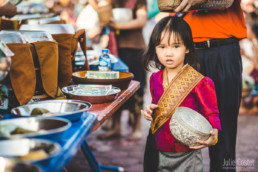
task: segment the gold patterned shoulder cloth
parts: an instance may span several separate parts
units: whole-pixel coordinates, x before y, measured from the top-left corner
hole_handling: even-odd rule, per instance
[[[153,119],[151,125],[151,129],[153,134],[168,120],[169,120],[172,115],[186,97],[192,90],[192,89],[205,77],[193,68],[190,65],[186,64],[178,73],[169,84],[165,90],[157,104],[158,106],[153,115]]]

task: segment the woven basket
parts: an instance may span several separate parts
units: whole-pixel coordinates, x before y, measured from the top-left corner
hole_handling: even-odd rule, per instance
[[[210,1],[199,5],[198,5],[191,7],[190,11],[191,10],[204,10],[215,9],[219,9],[228,8],[233,4],[234,0],[208,0]],[[160,10],[160,11],[167,12],[174,12],[175,9],[179,6],[182,1],[183,0],[158,0],[158,6]]]
[[[107,5],[99,6],[98,9],[99,20],[101,23],[105,23],[104,24],[109,22],[112,17],[112,6],[109,4],[105,4]]]

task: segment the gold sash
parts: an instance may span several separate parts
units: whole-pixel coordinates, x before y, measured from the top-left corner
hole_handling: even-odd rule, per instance
[[[203,75],[202,75],[188,64],[186,64],[178,73],[169,84],[167,88],[165,89],[163,94],[158,102],[158,107],[155,111],[153,115],[153,120],[151,124],[151,128],[153,135],[167,120],[171,119],[170,118],[177,108],[183,101],[186,97],[192,90],[204,77]],[[165,79],[167,78],[163,78],[163,80]]]

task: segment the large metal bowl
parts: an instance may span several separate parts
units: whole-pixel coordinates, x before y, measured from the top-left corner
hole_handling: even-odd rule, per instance
[[[61,150],[61,148],[59,144],[55,142],[47,140],[39,139],[12,139],[8,140],[4,140],[0,141],[0,156],[10,158],[15,160],[19,162],[35,162],[46,163],[52,158],[58,155],[58,154]]]
[[[187,146],[193,146],[198,145],[196,142],[197,139],[202,140],[204,141],[208,139],[213,128],[212,127],[208,120],[203,117],[202,115],[195,111],[189,108],[185,107],[179,107],[175,112],[172,117],[170,121],[170,130],[172,134],[175,138],[176,139],[182,143]]]
[[[8,158],[0,157],[0,172],[39,172],[41,171],[40,168],[35,165],[27,163],[19,162],[16,161]]]
[[[6,139],[23,138],[27,137],[32,138],[42,138],[49,139],[57,141],[61,140],[63,135],[67,129],[71,127],[71,122],[65,119],[61,118],[50,118],[34,117],[31,117],[27,118],[18,118],[14,119],[2,120],[0,122],[0,139]],[[11,132],[18,128],[17,127],[21,129],[26,131],[19,131],[21,132],[15,134],[11,134]],[[27,133],[25,132],[30,131]]]
[[[40,108],[48,110],[51,113],[45,113],[40,116],[49,117],[61,117],[69,120],[73,122],[76,121],[80,120],[82,114],[88,110],[91,106],[92,105],[81,102],[72,102],[52,101],[45,101],[47,102],[42,101],[44,102],[29,104],[20,106],[12,109],[11,112],[12,113],[15,115],[20,116],[31,116],[31,112],[36,108]]]
[[[96,84],[105,85],[109,85],[109,84],[119,88],[122,90],[127,89],[131,81],[134,77],[133,73],[127,72],[123,72],[119,71],[119,78],[113,79],[90,79],[85,77],[85,73],[86,75],[87,71],[79,71],[77,72],[73,72],[72,76],[73,80],[76,84]]]
[[[101,87],[105,87],[105,85],[91,85],[84,84],[80,85],[73,85],[67,86],[62,88],[63,93],[67,95],[70,99],[80,100],[87,101],[93,104],[97,104],[110,102],[116,99],[118,95],[121,91],[119,88],[111,86],[112,88],[105,94],[98,94],[93,93],[90,95],[79,94],[75,94],[70,91],[72,91],[80,89],[81,90],[87,90],[93,88]]]

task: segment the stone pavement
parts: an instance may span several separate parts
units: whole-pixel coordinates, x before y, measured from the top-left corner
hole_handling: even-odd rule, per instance
[[[98,135],[105,133],[105,131],[100,128],[96,131],[90,134],[90,135],[87,139],[88,143],[92,146],[94,155],[100,163],[105,165],[120,166],[124,168],[126,172],[143,172],[143,157],[145,146],[146,139],[148,132],[150,124],[149,122],[142,118],[142,130],[144,134],[143,138],[140,140],[135,142],[126,140],[131,131],[131,127],[127,124],[128,118],[128,112],[124,111],[122,115],[122,136],[104,141],[97,138]],[[258,171],[258,124],[258,114],[254,115],[240,115],[238,119],[238,134],[236,151],[237,163],[237,171],[248,171],[253,172]],[[87,161],[80,150],[79,150],[76,156],[68,163],[67,168],[68,172],[79,172],[86,171],[84,172],[92,171]],[[209,162],[208,149],[206,148],[202,150],[203,156],[204,161],[205,171],[209,171]],[[150,97],[147,93],[145,96],[145,102],[150,103]],[[104,172],[107,170],[102,170]]]

